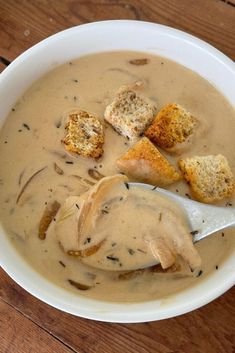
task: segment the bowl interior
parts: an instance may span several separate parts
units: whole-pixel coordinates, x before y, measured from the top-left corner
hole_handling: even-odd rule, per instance
[[[14,103],[33,82],[56,66],[84,55],[106,51],[129,50],[146,52],[162,56],[178,62],[196,72],[209,81],[235,106],[235,73],[234,64],[231,60],[214,48],[202,41],[183,32],[164,26],[149,23],[134,21],[104,21],[75,27],[57,34],[41,42],[21,55],[0,75],[0,123],[2,124]],[[43,301],[55,307],[78,316],[99,320],[113,322],[141,322],[161,319],[175,316],[190,311],[207,303],[224,292],[233,285],[235,277],[235,257],[231,255],[225,261],[220,270],[212,274],[198,284],[172,296],[165,300],[156,300],[152,302],[129,304],[120,304],[101,302],[74,295],[50,283],[30,267],[11,245],[3,229],[0,229],[0,257],[1,265],[11,277],[25,289]]]

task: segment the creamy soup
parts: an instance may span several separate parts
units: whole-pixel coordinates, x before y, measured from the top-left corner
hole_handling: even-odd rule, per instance
[[[234,173],[235,171],[235,111],[224,97],[209,83],[191,71],[175,63],[164,58],[133,52],[116,52],[86,56],[58,67],[36,82],[32,86],[16,103],[3,126],[0,136],[1,149],[0,154],[0,219],[12,242],[25,259],[41,274],[57,285],[78,294],[101,300],[129,302],[143,301],[166,297],[191,285],[196,285],[212,271],[219,271],[224,259],[234,248],[235,240],[232,229],[217,233],[195,245],[202,259],[202,266],[199,274],[192,273],[184,263],[180,262],[181,270],[174,272],[169,271],[161,272],[158,267],[131,272],[94,268],[90,260],[82,261],[65,253],[59,244],[55,229],[56,218],[52,221],[44,240],[38,236],[40,220],[47,205],[54,201],[63,204],[68,197],[77,197],[87,191],[97,181],[93,178],[95,170],[103,176],[117,174],[116,160],[133,144],[106,124],[105,134],[104,155],[97,160],[71,155],[66,152],[61,142],[65,135],[64,125],[66,114],[77,109],[83,109],[96,114],[102,121],[105,108],[121,85],[141,82],[141,93],[155,102],[158,110],[167,103],[175,102],[182,105],[195,116],[205,121],[208,126],[207,133],[196,140],[189,150],[182,153],[180,157],[223,153],[227,158]],[[169,186],[170,190],[183,196],[190,197],[190,190],[185,182],[181,181]],[[221,201],[218,205],[231,207],[235,201],[235,197]],[[143,58],[149,59],[145,65],[133,65],[129,61]],[[102,227],[118,226],[112,220],[108,222],[104,217]],[[178,158],[162,152],[176,167]],[[146,213],[143,224],[147,223],[151,215]],[[129,243],[128,249],[133,250]]]

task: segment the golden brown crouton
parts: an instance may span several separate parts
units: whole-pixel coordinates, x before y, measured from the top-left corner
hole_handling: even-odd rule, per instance
[[[201,202],[210,203],[217,201],[230,196],[233,192],[235,187],[235,183],[233,174],[229,166],[227,159],[222,155],[209,155],[200,157],[196,156],[191,158],[181,159],[179,162],[179,166],[183,173],[184,177],[191,187],[194,197]]]
[[[75,153],[84,157],[89,157],[96,158],[100,157],[103,153],[104,133],[104,129],[102,124],[98,118],[91,114],[82,110],[80,110],[69,114],[68,121],[65,127],[67,134],[62,141],[67,151]]]
[[[156,109],[152,102],[145,98],[139,95],[133,90],[129,87],[125,86],[119,90],[112,103],[107,106],[104,114],[105,118],[113,127],[117,132],[126,137],[133,140],[140,136],[153,120],[155,115]]]
[[[194,117],[181,106],[173,103],[174,104],[169,104],[162,108],[151,125],[150,125],[145,134],[151,141],[167,151],[172,152],[179,152],[184,149],[190,146],[190,138],[193,134],[195,130],[197,122],[197,119]]]
[[[148,183],[155,185],[161,186],[168,185],[180,179],[180,175],[175,169],[168,161],[150,141],[145,137],[140,140],[132,147],[122,156],[117,160],[117,165],[120,171],[122,171],[133,179]]]

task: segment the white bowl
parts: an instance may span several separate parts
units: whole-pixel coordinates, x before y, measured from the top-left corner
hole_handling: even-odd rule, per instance
[[[56,66],[68,61],[87,54],[105,51],[124,50],[131,50],[147,52],[169,58],[195,71],[209,81],[221,91],[231,104],[235,105],[235,67],[232,61],[216,49],[204,42],[183,32],[164,26],[150,23],[134,21],[104,21],[78,26],[54,35],[31,48],[21,55],[3,71],[0,77],[0,118],[2,123],[15,102],[33,82]],[[157,300],[143,303],[127,304],[110,303],[87,299],[83,296],[75,295],[49,282],[28,265],[13,247],[3,229],[0,229],[0,262],[2,267],[16,282],[33,295],[45,302],[61,310],[79,316],[92,319],[111,322],[143,322],[173,317],[193,310],[211,301],[229,289],[235,282],[235,258],[234,254],[225,260],[219,271],[213,272],[203,281],[194,286],[172,296],[170,300]]]

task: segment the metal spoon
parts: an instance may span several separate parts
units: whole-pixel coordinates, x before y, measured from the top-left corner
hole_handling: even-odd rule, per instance
[[[235,226],[235,209],[230,207],[221,207],[208,205],[179,196],[167,190],[147,184],[132,182],[128,182],[129,188],[136,187],[144,188],[163,195],[169,199],[172,199],[174,203],[180,208],[185,216],[187,222],[192,235],[193,244],[216,232],[225,228]],[[152,249],[150,252],[142,254],[143,253],[138,253],[138,259],[134,256],[128,257],[128,262],[122,261],[122,266],[120,269],[118,261],[109,261],[109,259],[116,260],[115,256],[109,256],[107,261],[103,261],[104,256],[103,252],[97,251],[93,256],[85,257],[82,261],[93,267],[95,267],[103,270],[118,271],[129,271],[149,267],[159,263],[158,257],[154,255]],[[143,241],[148,241],[151,249],[151,244],[154,249],[154,239],[151,235],[150,238]],[[121,245],[125,252],[126,248],[126,244],[121,244],[120,242],[119,246]]]
[[[160,188],[159,187],[155,188],[151,185],[142,183],[129,183],[130,185],[144,187],[142,188],[153,190],[168,197],[173,199],[181,208],[184,212],[187,218],[192,231],[193,238],[193,242],[195,243],[216,232],[222,230],[226,228],[235,226],[235,208],[229,207],[223,207],[213,206],[205,204],[186,198],[177,195],[167,190]]]

